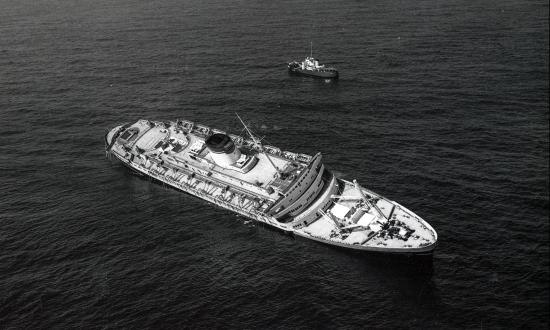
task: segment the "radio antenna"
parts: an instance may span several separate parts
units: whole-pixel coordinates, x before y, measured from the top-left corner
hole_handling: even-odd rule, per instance
[[[281,172],[274,163],[270,157],[264,149],[263,146],[259,140],[257,140],[250,130],[241,118],[237,113],[235,113],[237,117],[244,127],[247,132],[250,136],[254,142],[256,146],[258,146],[261,152],[265,154],[266,157],[277,172],[280,176]]]

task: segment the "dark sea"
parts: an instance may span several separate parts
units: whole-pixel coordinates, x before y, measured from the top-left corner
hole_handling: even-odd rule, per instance
[[[133,0],[0,0],[0,329],[177,329],[181,328],[282,329],[546,329],[549,324],[549,62],[548,1],[386,0],[261,1]],[[234,113],[238,113],[265,142],[296,153],[322,153],[326,167],[410,208],[430,223],[439,233],[439,245],[431,260],[373,254],[356,254],[286,235],[198,199],[131,174],[125,167],[105,157],[103,135],[115,125],[143,118],[161,120],[186,119],[238,134],[243,130]],[[309,55],[311,41],[315,58],[340,70],[339,82],[287,75],[286,63]]]

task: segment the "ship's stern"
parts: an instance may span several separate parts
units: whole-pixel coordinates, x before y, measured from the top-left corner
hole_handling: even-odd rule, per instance
[[[104,135],[104,139],[106,152],[110,152],[111,149],[114,143],[123,130],[126,125],[119,125],[111,129]]]

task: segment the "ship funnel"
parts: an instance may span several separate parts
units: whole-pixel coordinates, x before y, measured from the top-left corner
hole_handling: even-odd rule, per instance
[[[234,143],[228,135],[219,133],[217,133],[212,135],[207,139],[205,143],[207,147],[211,153],[211,156],[215,163],[223,167],[226,167],[233,164],[240,158],[241,154],[240,150],[236,147]]]

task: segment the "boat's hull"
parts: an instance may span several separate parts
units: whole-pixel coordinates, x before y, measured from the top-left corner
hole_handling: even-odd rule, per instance
[[[339,75],[337,71],[333,71],[313,70],[304,70],[299,67],[289,67],[288,69],[291,74],[294,74],[307,76],[326,79],[338,79]]]
[[[291,226],[281,223],[272,217],[258,212],[250,212],[242,209],[230,203],[223,201],[181,182],[175,181],[168,177],[139,166],[116,153],[111,153],[108,148],[106,152],[114,155],[121,163],[130,169],[137,175],[148,177],[158,182],[169,186],[178,190],[200,198],[215,205],[242,215],[246,217],[282,231],[288,234],[294,235],[341,248],[357,251],[397,254],[416,254],[421,255],[430,254],[436,247],[435,243],[431,245],[417,248],[399,248],[379,247],[347,244],[308,235],[296,230]],[[108,146],[107,139],[105,139]]]
[[[337,242],[319,238],[312,236],[303,234],[297,231],[292,234],[297,236],[316,241],[325,244],[331,245],[336,247],[358,251],[370,252],[375,253],[380,253],[408,255],[428,255],[432,254],[438,244],[436,243],[428,246],[416,248],[394,248],[384,247],[384,248],[364,246],[362,245],[354,245]]]
[[[251,219],[265,223],[269,225],[285,231],[292,231],[292,228],[286,228],[283,224],[279,224],[274,218],[257,212],[254,213],[248,212],[229,203],[202,192],[201,190],[195,189],[189,185],[175,181],[167,177],[146,169],[140,167],[116,154],[113,155],[124,165],[137,175],[146,176],[162,184],[164,184],[183,192],[187,193],[200,198],[221,207],[240,214]]]

